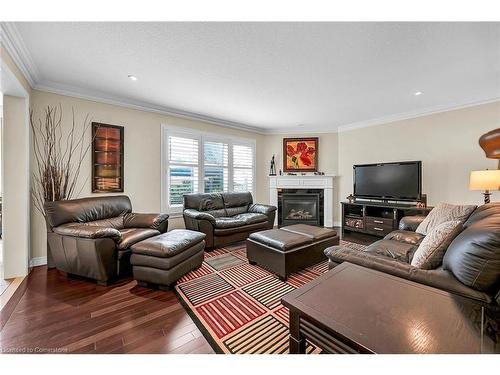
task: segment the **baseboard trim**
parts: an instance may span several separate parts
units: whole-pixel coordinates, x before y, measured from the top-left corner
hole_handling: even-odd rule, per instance
[[[32,258],[29,263],[29,266],[32,267],[40,266],[48,264],[47,263],[47,258],[46,256],[44,257],[40,257]]]

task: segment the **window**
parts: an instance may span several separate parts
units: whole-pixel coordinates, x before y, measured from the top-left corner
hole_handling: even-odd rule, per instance
[[[205,192],[249,191],[254,193],[255,169],[254,165],[255,151],[255,141],[223,137],[218,137],[200,132],[190,131],[163,126],[163,132],[162,153],[163,157],[162,178],[162,211],[175,214],[182,212],[183,195],[188,193]]]

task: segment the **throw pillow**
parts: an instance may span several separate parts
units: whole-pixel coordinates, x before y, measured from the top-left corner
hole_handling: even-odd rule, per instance
[[[458,221],[463,224],[476,208],[478,206],[472,205],[456,205],[445,203],[440,203],[435,207],[434,207],[424,220],[420,224],[417,228],[416,232],[421,234],[426,235],[435,228],[439,225],[445,222],[452,221]]]
[[[462,230],[463,226],[460,221],[450,221],[440,224],[427,234],[425,238],[424,238],[415,252],[410,265],[423,269],[435,269],[442,263],[444,255],[448,247],[453,240]]]

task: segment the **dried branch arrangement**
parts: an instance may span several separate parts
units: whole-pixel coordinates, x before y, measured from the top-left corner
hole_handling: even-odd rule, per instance
[[[80,193],[88,179],[86,178],[77,192],[82,164],[92,144],[92,140],[86,142],[86,135],[89,131],[91,124],[88,113],[85,118],[81,127],[76,124],[74,109],[72,109],[72,120],[71,127],[65,132],[62,127],[62,110],[60,105],[53,107],[49,106],[45,109],[43,118],[35,120],[32,109],[30,113],[30,124],[33,135],[33,143],[35,163],[32,178],[32,185],[31,194],[35,208],[45,217],[44,203],[48,201],[68,200]]]

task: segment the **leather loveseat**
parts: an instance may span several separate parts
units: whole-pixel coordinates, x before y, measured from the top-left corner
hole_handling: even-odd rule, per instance
[[[451,242],[445,253],[442,265],[435,269],[427,270],[415,267],[410,264],[414,254],[424,236],[418,233],[414,232],[425,216],[403,217],[400,222],[399,229],[390,233],[383,239],[373,243],[364,251],[336,247],[326,248],[325,253],[329,259],[329,267],[332,268],[345,261],[380,271],[480,301],[489,304],[500,304],[500,203],[491,203],[479,207],[471,214],[464,224],[464,230]]]
[[[186,229],[202,232],[206,234],[206,247],[210,249],[222,245],[244,240],[252,233],[272,228],[274,224],[276,207],[262,204],[253,204],[253,199],[251,193],[197,193],[184,195],[184,208],[183,215]]]
[[[48,224],[48,232],[47,236],[49,249],[53,264],[58,269],[67,273],[95,279],[100,284],[105,284],[115,276],[124,276],[131,273],[130,258],[131,252],[130,247],[140,241],[158,235],[167,231],[169,215],[165,214],[155,214],[133,213],[130,199],[126,196],[108,196],[104,197],[95,197],[44,203]]]

